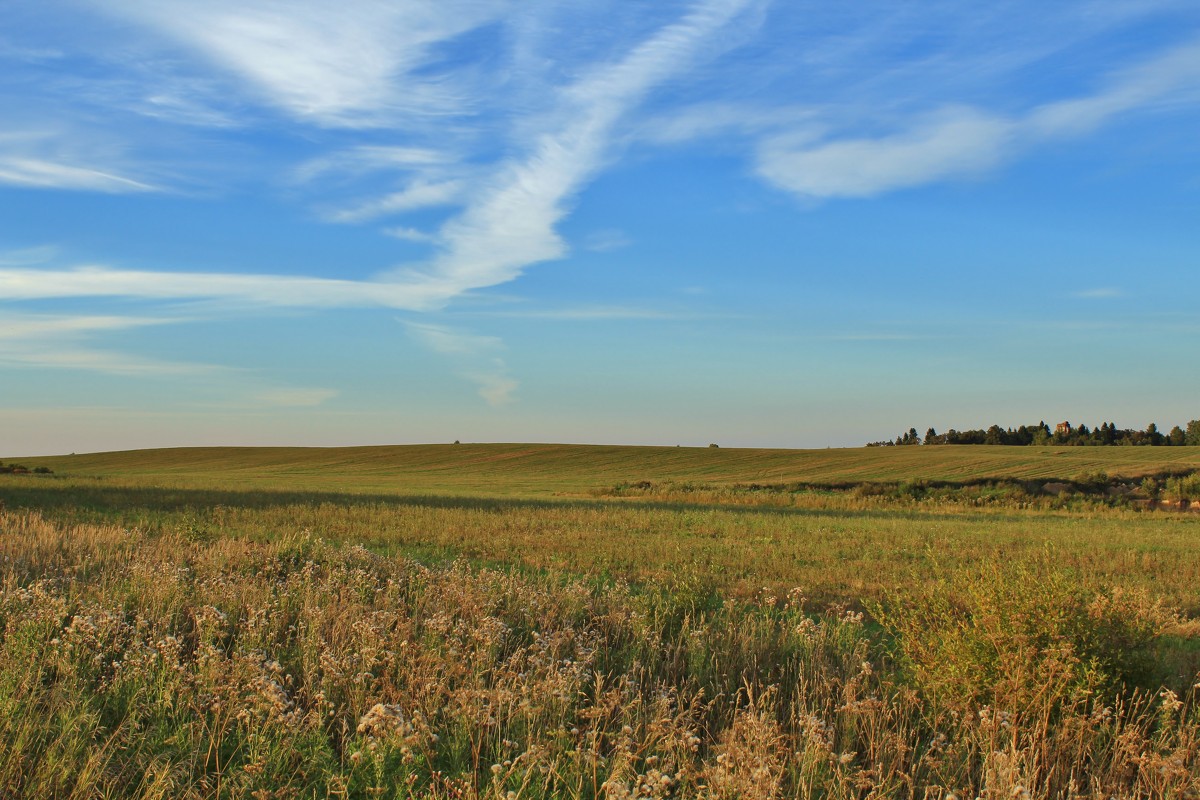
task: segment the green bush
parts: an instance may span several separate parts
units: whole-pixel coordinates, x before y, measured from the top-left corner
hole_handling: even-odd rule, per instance
[[[971,574],[960,573],[902,593],[896,593],[872,610],[889,634],[897,662],[930,701],[940,707],[963,711],[989,705],[1015,713],[1046,712],[1090,693],[1113,698],[1125,689],[1151,686],[1155,675],[1155,643],[1174,618],[1145,594],[1096,586],[1065,572],[1030,563],[1014,565],[992,563]]]
[[[1178,476],[1170,478],[1166,481],[1162,492],[1163,498],[1172,501],[1179,501],[1183,500],[1194,501],[1200,500],[1200,472],[1185,476]]]

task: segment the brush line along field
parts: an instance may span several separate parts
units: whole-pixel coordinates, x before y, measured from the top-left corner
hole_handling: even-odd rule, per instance
[[[1144,493],[1200,470],[1200,448],[926,447],[807,451],[499,445],[334,449],[187,449],[18,460],[54,473],[0,476],[0,797],[436,797],[441,798],[1200,797],[1200,515],[1124,501],[1114,486]]]

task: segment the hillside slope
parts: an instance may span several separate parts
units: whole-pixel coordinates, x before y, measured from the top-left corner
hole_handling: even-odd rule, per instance
[[[1200,448],[959,446],[790,450],[531,444],[464,444],[317,448],[178,448],[16,459],[30,466],[49,466],[57,475],[170,479],[181,484],[227,484],[231,479],[248,484],[349,489],[398,489],[442,492],[543,493],[583,491],[626,481],[668,481],[713,484],[760,483],[843,484],[865,482],[925,480],[958,482],[995,478],[1062,479],[1103,470],[1111,476],[1134,477],[1158,472],[1200,469]]]

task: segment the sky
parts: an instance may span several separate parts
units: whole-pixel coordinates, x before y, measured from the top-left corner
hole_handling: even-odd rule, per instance
[[[323,445],[506,441],[785,447],[855,446],[906,431],[1065,421],[1165,429],[1200,417],[1200,4],[1187,0],[994,3],[766,0],[623,2],[436,0],[6,0],[0,8],[0,456],[192,445]]]

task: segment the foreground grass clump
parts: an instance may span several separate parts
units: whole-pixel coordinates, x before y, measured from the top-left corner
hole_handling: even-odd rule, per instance
[[[1128,688],[1153,689],[1161,676],[1157,648],[1162,634],[1179,626],[1178,617],[1144,591],[1121,588],[1100,591],[1045,561],[987,566],[950,575],[874,607],[876,617],[893,633],[900,663],[929,699],[946,708],[963,711],[989,703],[1044,716],[1058,712],[1062,703],[1081,697],[1116,698]]]
[[[53,523],[34,513],[0,512],[0,797],[457,797],[480,798],[785,797],[1188,797],[1200,791],[1200,714],[1193,680],[1171,688],[1154,687],[1122,659],[1088,667],[1105,680],[1043,681],[1044,672],[1008,673],[1008,652],[1049,654],[1068,642],[1079,665],[1119,640],[1150,649],[1167,618],[1155,606],[1048,575],[1033,575],[1047,598],[1101,604],[1096,617],[1039,626],[1041,602],[981,591],[973,598],[948,581],[880,606],[881,629],[844,608],[808,609],[800,592],[733,602],[695,574],[635,587],[548,572],[530,575],[451,564],[431,567],[300,532],[271,541],[150,534],[114,526]],[[920,670],[933,667],[941,653],[975,691],[957,694]],[[1008,607],[1030,612],[1019,624],[990,620]],[[964,654],[951,645],[950,629],[971,629]],[[904,616],[917,598],[928,616]]]

